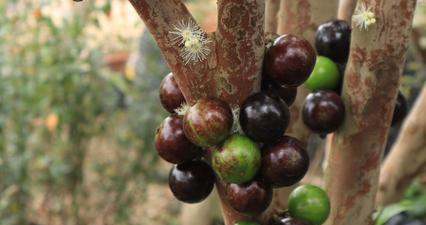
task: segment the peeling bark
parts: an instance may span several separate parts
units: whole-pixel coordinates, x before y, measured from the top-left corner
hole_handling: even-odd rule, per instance
[[[220,0],[218,3],[218,27],[216,33],[216,47],[218,66],[218,70],[214,77],[218,84],[217,93],[219,97],[226,100],[231,103],[240,104],[247,96],[260,89],[260,76],[263,59],[264,49],[264,24],[265,0]]]
[[[218,97],[232,104],[238,104],[249,95],[260,88],[260,78],[261,60],[263,56],[264,40],[263,36],[264,16],[264,1],[259,0],[253,1],[244,0],[234,1],[219,1],[219,18],[217,35],[209,34],[211,41],[207,46],[211,51],[206,60],[185,64],[179,53],[182,47],[172,41],[174,36],[170,34],[178,23],[192,21],[197,24],[181,0],[129,0],[145,23],[147,27],[154,37],[168,65],[176,77],[177,82],[188,102],[193,103],[199,98],[208,97]]]
[[[338,12],[338,19],[345,20],[351,23],[352,17],[353,14],[356,6],[357,0],[341,0],[339,1]]]
[[[265,22],[265,32],[277,33],[278,21],[278,14],[280,6],[280,0],[266,0],[266,4],[265,17],[266,15]]]
[[[387,157],[382,167],[377,198],[377,204],[382,206],[399,200],[404,191],[414,178],[426,172],[426,118],[424,115],[424,111],[426,108],[426,85],[425,85],[415,104],[410,113],[404,122],[399,136],[390,153]]]
[[[331,199],[331,213],[326,224],[333,225],[372,224],[372,215],[378,183],[379,168],[391,120],[405,58],[405,53],[409,39],[413,14],[415,6],[415,0],[372,0],[368,2],[376,16],[377,22],[366,31],[358,28],[353,28],[350,55],[345,74],[342,95],[346,109],[346,116],[344,124],[332,137],[332,146],[329,152],[326,173],[326,189]]]

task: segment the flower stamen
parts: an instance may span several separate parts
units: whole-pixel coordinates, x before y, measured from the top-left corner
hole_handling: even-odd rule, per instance
[[[371,6],[368,7],[364,4],[360,4],[360,6],[356,9],[354,14],[353,19],[359,29],[363,29],[368,30],[368,28],[372,25],[376,23],[376,18]]]

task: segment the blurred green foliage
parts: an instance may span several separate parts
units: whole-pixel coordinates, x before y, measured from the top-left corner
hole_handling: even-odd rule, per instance
[[[43,221],[40,217],[52,215],[64,220],[59,224],[90,224],[91,218],[87,210],[99,207],[98,212],[90,212],[95,215],[100,213],[104,208],[111,224],[142,224],[131,220],[135,200],[141,201],[144,197],[135,198],[135,195],[141,195],[149,181],[161,179],[155,167],[157,160],[152,141],[155,129],[165,114],[158,101],[158,84],[167,71],[158,53],[140,59],[134,64],[144,69],[136,69],[136,78],[130,79],[106,69],[101,46],[87,46],[89,37],[85,28],[90,25],[96,25],[97,21],[94,13],[108,9],[92,4],[86,15],[73,16],[58,23],[46,15],[30,1],[0,1],[0,220],[2,225],[28,224],[30,220]],[[92,140],[99,137],[109,143],[118,143],[113,153],[108,144],[100,145],[94,155],[87,156]],[[95,205],[89,205],[94,192],[98,195]],[[113,155],[111,160],[102,160],[104,154]],[[36,202],[41,202],[41,208],[34,207]],[[48,211],[42,216],[38,210]],[[84,160],[95,160],[86,164]],[[114,206],[107,209],[108,203]],[[91,187],[94,183],[99,186]]]

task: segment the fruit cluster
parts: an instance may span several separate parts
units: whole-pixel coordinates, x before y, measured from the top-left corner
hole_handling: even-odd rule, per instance
[[[315,46],[318,54],[313,71],[305,82],[305,86],[313,92],[306,97],[302,111],[302,118],[304,123],[309,129],[323,137],[327,134],[336,131],[342,125],[345,115],[345,107],[342,100],[339,96],[341,92],[343,79],[342,78],[349,54],[351,30],[350,26],[347,21],[339,20],[331,20],[320,25],[317,30],[315,40]],[[403,95],[399,92],[396,104],[392,125],[399,123],[406,116],[407,107],[405,99]]]
[[[204,200],[212,190],[214,184],[218,179],[223,187],[226,200],[233,209],[244,214],[254,215],[262,213],[271,203],[273,188],[293,185],[303,178],[309,168],[309,158],[304,145],[295,138],[284,134],[289,124],[290,116],[288,106],[292,104],[296,96],[298,86],[305,82],[314,69],[316,58],[315,50],[306,40],[294,35],[286,34],[275,38],[266,49],[262,78],[261,92],[248,96],[237,110],[219,99],[211,98],[202,98],[190,106],[185,103],[185,99],[173,75],[169,74],[162,81],[160,87],[160,100],[165,109],[171,113],[162,123],[156,132],[155,145],[159,155],[165,160],[174,164],[169,174],[169,187],[178,200],[188,203],[195,203]],[[289,221],[277,224],[322,224],[328,216],[329,207],[328,198],[324,191],[314,186],[307,185],[300,187],[293,192],[289,202],[289,213],[286,217]],[[255,224],[254,222],[242,221],[236,224]],[[235,126],[241,129],[235,131]],[[318,199],[312,202],[312,198]]]

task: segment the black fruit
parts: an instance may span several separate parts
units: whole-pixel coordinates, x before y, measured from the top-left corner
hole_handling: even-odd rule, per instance
[[[302,84],[310,75],[314,67],[316,60],[316,55],[315,51],[308,41],[294,35],[286,34],[277,38],[267,53],[264,60],[264,70],[269,77],[273,80],[285,85],[292,86],[297,86]]]
[[[239,184],[227,184],[225,188],[225,195],[229,205],[237,211],[242,213],[257,214],[263,212],[270,204],[272,200],[272,188],[269,184],[265,182],[260,179],[256,179],[247,183]]]
[[[395,105],[392,121],[392,126],[393,126],[403,121],[407,114],[408,108],[407,103],[405,98],[400,91],[398,94]]]
[[[349,23],[345,21],[341,20],[333,20],[324,23],[319,26],[316,33],[315,42],[315,46],[319,55],[325,56],[331,59],[336,62],[341,63],[346,63],[349,53],[350,46],[351,28]]]
[[[247,98],[241,106],[239,119],[241,127],[247,136],[258,142],[271,143],[280,138],[284,133],[288,126],[290,117],[288,107],[283,101],[276,100],[263,93],[257,93]]]
[[[287,136],[283,136],[277,143],[263,147],[262,152],[262,167],[261,171],[264,179],[270,182],[275,187],[290,186],[301,180],[307,172],[309,165],[309,156],[302,144],[295,138]]]
[[[157,130],[155,137],[155,146],[158,153],[163,159],[171,163],[178,164],[186,162],[191,160],[202,154],[201,153],[201,149],[196,146],[189,141],[186,137],[183,131],[183,121],[182,117],[175,114],[172,114],[165,119]]]
[[[331,91],[317,91],[319,92],[312,93],[307,96],[304,103],[302,111],[302,118],[305,125],[313,131],[318,133],[322,135],[333,132],[343,124],[345,113],[345,108],[343,103],[341,99],[335,92]]]
[[[192,161],[183,164],[173,165],[173,166],[169,174],[169,186],[172,192],[177,199],[184,202],[189,203],[196,203],[201,201],[205,199],[212,191],[215,180],[214,172],[209,165],[202,161]]]
[[[164,77],[160,84],[159,93],[160,100],[162,105],[168,112],[173,113],[175,109],[179,108],[185,101],[184,97],[179,87],[178,86],[172,73],[170,73],[165,77]]]
[[[262,92],[265,92],[268,96],[273,97],[273,98],[282,100],[289,106],[293,103],[297,95],[297,88],[295,87],[291,87],[280,84],[269,79],[265,77],[264,77],[262,81]]]

